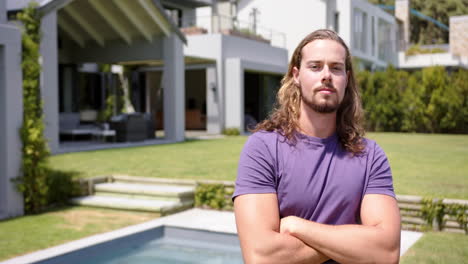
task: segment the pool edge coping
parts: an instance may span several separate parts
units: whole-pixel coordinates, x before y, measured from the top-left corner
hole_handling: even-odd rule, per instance
[[[103,243],[126,236],[146,231],[163,226],[184,228],[223,233],[236,234],[236,230],[230,228],[229,224],[217,225],[213,225],[209,222],[200,221],[199,217],[208,217],[213,214],[224,213],[221,211],[210,210],[194,208],[171,215],[151,220],[138,224],[129,226],[103,233],[93,235],[76,240],[70,241],[59,245],[36,251],[2,261],[0,264],[27,264],[41,261],[62,255],[88,247]],[[189,217],[195,217],[194,221],[191,224],[185,223]],[[231,218],[226,213],[225,217]]]

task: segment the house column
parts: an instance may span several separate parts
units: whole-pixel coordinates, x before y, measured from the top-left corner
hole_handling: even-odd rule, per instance
[[[23,112],[22,78],[21,59],[21,31],[14,26],[2,25],[4,21],[0,21],[0,136],[0,219],[8,218],[22,215],[24,212],[22,194],[18,192],[12,179],[20,176],[22,153],[21,149],[22,145],[20,135],[20,127],[22,126]],[[0,13],[4,11],[0,8]]]
[[[206,67],[206,91],[207,103],[206,107],[207,111],[207,132],[211,134],[220,134],[222,129],[221,118],[221,113],[220,108],[222,104],[220,102],[220,86],[216,79],[217,73],[215,67]]]
[[[241,66],[241,60],[238,58],[227,58],[225,64],[225,74],[226,72],[225,81],[225,93],[226,97],[225,104],[225,116],[226,128],[238,128],[241,133],[245,132],[244,131],[244,74],[243,70]]]
[[[40,52],[42,60],[42,68],[40,88],[44,105],[43,109],[44,113],[45,129],[44,134],[48,141],[48,144],[52,153],[57,152],[59,145],[59,134],[58,121],[59,117],[58,113],[59,109],[58,102],[58,69],[57,22],[57,15],[55,10],[43,16],[41,23],[41,29],[42,37],[40,45]]]
[[[185,82],[185,70],[182,41],[175,33],[164,39],[164,71],[163,75],[164,111],[164,124],[165,138],[170,140],[179,141],[183,141],[185,138]]]

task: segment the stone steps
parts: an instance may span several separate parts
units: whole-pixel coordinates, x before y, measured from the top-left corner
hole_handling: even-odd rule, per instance
[[[181,201],[189,199],[193,199],[194,187],[187,186],[165,185],[148,184],[132,183],[125,183],[116,182],[112,183],[104,183],[96,184],[94,187],[95,194],[99,193],[103,193],[120,194],[130,196],[134,195],[138,196],[142,198],[146,196],[152,199],[160,197],[163,198],[172,198]]]
[[[92,188],[92,195],[74,198],[69,201],[73,204],[96,207],[117,209],[141,211],[155,212],[161,215],[165,215],[193,207],[194,202],[195,182],[185,181],[181,183],[168,179],[160,179],[137,177],[133,179],[129,176],[121,177],[118,176],[109,180],[113,182],[95,183]]]

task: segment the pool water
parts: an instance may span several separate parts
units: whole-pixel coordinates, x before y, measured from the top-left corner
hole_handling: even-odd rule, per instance
[[[163,226],[160,227],[86,248],[39,262],[36,264],[53,264],[64,263],[73,264],[77,263],[98,264],[121,264],[125,263],[138,264],[178,264],[201,263],[213,264],[217,263],[221,264],[232,264],[243,263],[238,239],[236,234],[231,234]]]

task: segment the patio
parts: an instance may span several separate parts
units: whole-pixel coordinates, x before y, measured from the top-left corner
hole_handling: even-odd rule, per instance
[[[173,140],[165,138],[163,130],[157,130],[155,133],[155,138],[141,141],[125,142],[121,142],[97,140],[92,137],[88,139],[84,140],[72,140],[62,141],[58,150],[53,154],[60,154],[77,152],[88,151],[102,150],[106,149],[121,148],[135,147],[156,145],[160,145],[165,144],[174,143]],[[185,138],[193,140],[212,139],[222,138],[225,135],[215,134],[210,134],[204,130],[186,130],[185,133]]]

